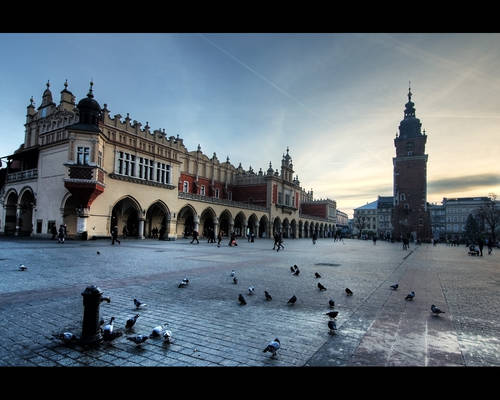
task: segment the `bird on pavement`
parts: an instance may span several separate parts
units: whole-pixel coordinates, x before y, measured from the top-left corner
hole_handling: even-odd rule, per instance
[[[415,298],[415,293],[413,290],[412,292],[408,294],[405,298],[405,300],[413,300],[414,296]]]
[[[150,333],[149,338],[158,337],[160,337],[163,333],[164,329],[167,325],[167,323],[165,323],[165,324],[154,327],[151,334]]]
[[[233,283],[236,284],[238,283],[238,281],[237,277],[233,277]]]
[[[253,295],[255,290],[253,286],[250,286],[248,289],[248,293],[249,295]]]
[[[328,289],[324,286],[319,282],[318,281],[317,287],[318,287],[320,291],[324,291]]]
[[[399,286],[396,282],[396,284],[390,286],[393,290],[397,290]]]
[[[97,253],[97,255],[100,255],[101,254],[98,250]]]
[[[268,301],[272,300],[272,296],[266,291],[265,292],[265,297],[267,301]]]
[[[334,334],[337,329],[336,323],[335,320],[329,320],[328,323],[328,328],[330,329],[329,333],[332,334]]]
[[[113,321],[115,320],[115,317],[111,317],[110,322],[103,327],[102,330],[103,335],[112,335],[114,327]]]
[[[332,308],[334,308],[335,304],[334,300],[330,299],[329,302],[329,306]]]
[[[245,305],[247,304],[245,299],[242,294],[239,294],[238,299],[240,303],[240,305]]]
[[[141,302],[136,299],[134,299],[134,303],[136,307],[136,309],[142,308],[146,306],[147,304]]]
[[[187,287],[187,286],[189,282],[190,281],[187,281],[183,280],[179,283],[178,288],[183,288]]]
[[[287,304],[293,304],[291,305],[295,304],[295,303],[297,299],[298,298],[294,295],[288,300]]]
[[[172,334],[170,330],[165,330],[163,333],[164,344],[165,343],[170,344],[171,342]]]
[[[233,277],[235,276],[235,272],[236,271],[232,270],[230,276]]]
[[[28,269],[24,264],[20,264],[19,269],[21,271],[26,271]]]
[[[346,288],[345,291],[348,296],[354,295],[353,294],[353,292],[348,288]]]
[[[319,273],[315,272],[315,278],[321,278],[321,275]]]
[[[70,332],[65,332],[58,334],[54,334],[52,335],[53,337],[62,341],[65,343],[69,343],[74,342],[77,340],[77,336]]]
[[[298,270],[298,266],[294,264],[293,266],[294,270]]]
[[[136,323],[137,319],[137,318],[141,315],[137,314],[136,315],[128,319],[126,322],[125,328],[127,329],[131,329],[134,325]]]
[[[146,335],[138,334],[138,335],[130,337],[127,337],[127,340],[134,342],[137,346],[141,345],[143,343],[150,338]]]
[[[432,306],[431,304],[431,310],[433,314],[438,315],[441,313],[446,313],[440,309],[433,304]]]
[[[290,267],[291,273],[294,273],[295,271],[294,267],[292,266]]]
[[[298,276],[300,273],[300,269],[299,271],[298,266],[295,270],[295,273],[294,271],[293,275]]]
[[[338,311],[332,311],[324,314],[329,316],[329,317],[333,319],[337,317],[338,313]]]
[[[275,358],[276,354],[280,347],[280,340],[277,338],[276,337],[273,341],[269,342],[265,349],[263,350],[264,354],[266,352],[271,352],[272,354],[271,358]]]

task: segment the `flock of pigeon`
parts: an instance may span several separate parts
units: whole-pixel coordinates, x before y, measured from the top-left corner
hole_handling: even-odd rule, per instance
[[[171,344],[172,332],[166,329],[167,323],[156,326],[149,335],[139,334],[132,336],[128,336],[125,338],[139,346],[150,339],[163,337],[164,343]],[[108,324],[104,324],[104,320],[100,320],[102,339],[106,342],[110,342],[124,334],[120,329],[114,329],[114,323],[115,317],[112,316]],[[274,340],[270,341],[263,351],[264,353],[269,352],[272,354],[271,358],[275,358],[279,349],[281,344],[279,338],[275,338]],[[337,329],[335,318],[338,316],[339,311],[330,311],[324,314],[330,318],[327,324],[329,330],[329,334],[334,334]],[[63,332],[52,336],[66,343],[75,343],[78,339],[72,332]],[[126,321],[125,326],[125,331],[129,332],[135,324],[140,315],[136,314]],[[146,304],[134,299],[134,303],[136,311],[147,306]],[[186,288],[189,284],[189,280],[186,276],[178,285],[178,288]],[[299,276],[300,271],[297,265],[292,265],[290,269],[292,275]],[[434,315],[438,315],[444,312],[433,304],[430,309]],[[240,293],[238,297],[239,304],[243,306],[247,304],[245,297]],[[238,284],[238,279],[234,270],[232,270],[230,275],[234,284]],[[404,299],[411,302],[415,297],[415,292],[411,291]],[[297,298],[294,294],[286,303],[292,306],[296,303]],[[255,286],[248,286],[248,295],[252,297],[255,293]],[[270,293],[264,289],[265,300],[270,301],[273,299]],[[316,287],[321,291],[326,291],[327,287],[318,282]],[[329,299],[328,304],[331,309],[335,308],[335,303],[333,299]],[[353,291],[348,288],[345,288],[346,296],[353,296]],[[396,291],[399,286],[397,283],[389,287]],[[322,278],[319,273],[316,271],[314,275],[316,279]],[[19,270],[26,271],[27,267],[20,265]]]

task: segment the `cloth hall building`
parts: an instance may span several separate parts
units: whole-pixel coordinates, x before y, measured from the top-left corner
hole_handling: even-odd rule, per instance
[[[315,231],[319,237],[332,237],[336,229],[336,201],[328,199],[314,200],[312,191],[304,191],[296,175],[288,147],[281,161],[280,170],[274,169],[270,161],[267,171],[244,170],[240,163],[237,168],[227,160],[220,162],[215,153],[210,157],[203,153],[199,145],[193,152],[187,149],[178,135],[167,137],[164,130],[151,130],[147,122],[144,128],[141,123],[119,114],[111,116],[106,104],[102,108],[94,98],[92,81],[88,94],[76,104],[75,96],[69,91],[67,81],[60,93],[59,105],[55,103],[48,82],[38,109],[32,98],[27,108],[24,143],[12,154],[7,156],[7,168],[1,169],[0,181],[0,231],[7,235],[49,236],[53,226],[66,224],[68,236],[81,239],[109,237],[113,227],[117,226],[120,234],[138,238],[150,237],[157,229],[163,238],[171,240],[190,235],[196,229],[203,237],[209,231],[222,230],[224,237],[233,232],[242,237],[252,232],[256,238],[270,238],[274,232],[282,232],[285,238],[310,238]]]

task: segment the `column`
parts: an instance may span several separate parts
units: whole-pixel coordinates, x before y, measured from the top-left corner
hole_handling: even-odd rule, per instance
[[[256,240],[259,236],[259,223],[256,223],[254,227],[254,237]]]
[[[200,223],[199,216],[197,215],[195,216],[194,217],[194,230],[198,232],[199,234],[199,221]]]
[[[242,234],[241,236],[246,238],[247,236],[247,228],[248,226],[246,222],[245,221],[242,225]]]
[[[77,234],[81,235],[85,232],[87,232],[87,223],[90,209],[88,208],[83,208],[81,209],[77,209]]]
[[[139,228],[138,226],[139,234],[139,239],[145,239],[144,234],[144,224],[145,220],[144,218],[140,218],[139,221]]]
[[[22,211],[21,206],[20,204],[17,204],[16,211],[16,226],[14,235],[17,236],[19,235],[20,231],[21,215]]]
[[[177,238],[177,233],[176,235],[177,229],[177,222],[176,218],[172,218],[174,219],[169,219],[167,222],[167,239],[170,240],[174,240],[174,242]]]
[[[215,217],[213,221],[214,227],[214,234],[216,238],[219,232],[219,221],[217,217]]]
[[[229,230],[228,235],[229,237],[234,230],[234,223],[232,220],[229,224]]]

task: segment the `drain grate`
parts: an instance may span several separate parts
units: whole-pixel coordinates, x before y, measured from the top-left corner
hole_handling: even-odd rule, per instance
[[[317,263],[314,265],[325,266],[333,266],[338,267],[336,266],[341,266],[341,264],[331,263]]]

